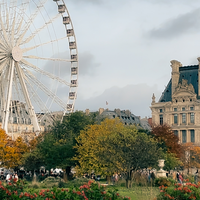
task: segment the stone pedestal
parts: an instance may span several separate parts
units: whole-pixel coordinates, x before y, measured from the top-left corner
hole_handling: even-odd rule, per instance
[[[159,164],[157,165],[161,168],[159,169],[161,170],[157,171],[157,178],[163,177],[166,178],[166,172],[167,171],[163,170],[164,165],[164,161],[166,160],[163,159],[158,160]]]

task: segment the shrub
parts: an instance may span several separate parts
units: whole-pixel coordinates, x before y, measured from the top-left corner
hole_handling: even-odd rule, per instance
[[[161,178],[156,178],[154,184],[155,182],[155,186],[163,186],[161,185],[169,187],[170,186],[174,184],[175,184],[176,181],[174,179],[170,178],[169,178],[159,177]]]
[[[96,199],[115,200],[126,200],[131,199],[127,197],[123,197],[119,195],[116,190],[111,189],[106,191],[104,187],[97,183],[90,181],[89,180],[88,184],[83,185],[78,188],[64,189],[55,188],[51,189],[42,190],[38,192],[32,193],[24,192],[20,184],[18,189],[18,183],[11,183],[5,186],[5,187],[0,184],[0,199],[3,200],[17,200],[24,199],[22,200],[30,199],[37,200],[48,199],[54,199],[61,200],[65,199],[82,200]]]
[[[183,185],[179,183],[174,185],[170,187],[161,186],[159,187],[160,191],[159,195],[157,196],[157,200],[167,200],[171,199],[178,200],[184,200],[193,199],[199,200],[200,198],[200,185],[193,184],[191,183],[187,183]]]

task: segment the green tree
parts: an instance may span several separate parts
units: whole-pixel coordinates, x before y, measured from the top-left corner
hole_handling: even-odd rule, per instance
[[[133,170],[141,169],[149,167],[154,167],[157,165],[157,161],[163,153],[161,148],[158,147],[157,142],[150,136],[145,133],[140,132],[134,127],[127,127],[122,124],[119,119],[106,119],[99,125],[91,125],[86,129],[82,131],[80,135],[77,139],[77,146],[76,146],[78,155],[74,158],[79,162],[80,166],[79,170],[83,172],[95,170],[95,172],[112,174],[116,171],[126,174],[127,186],[130,186],[131,178],[131,174]]]
[[[66,170],[66,172],[68,177],[72,166],[75,166],[75,160],[72,159],[76,153],[76,149],[74,149],[76,142],[75,138],[80,134],[80,131],[84,129],[87,125],[95,123],[95,116],[91,115],[87,115],[80,111],[76,112],[72,113],[65,116],[62,122],[55,122],[53,126],[51,127],[50,131],[45,133],[41,134],[40,138],[37,142],[33,141],[31,147],[32,148],[36,147],[36,149],[29,153],[25,155],[23,161],[27,167],[31,167],[28,163],[31,158],[33,158],[33,162],[37,163],[31,165],[37,168],[39,163],[49,169],[57,167],[60,167]],[[38,153],[39,155],[40,161],[37,158]]]

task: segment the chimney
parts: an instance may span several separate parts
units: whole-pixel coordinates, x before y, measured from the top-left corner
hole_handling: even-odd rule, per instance
[[[104,112],[104,108],[99,108],[99,115],[100,115]]]
[[[172,89],[171,87],[172,91],[172,96],[174,92],[176,87],[178,86],[180,72],[179,74],[179,67],[183,66],[182,65],[179,61],[173,60],[171,62],[172,71],[171,75],[172,81]]]
[[[86,115],[89,115],[90,114],[90,110],[88,109],[85,110]]]
[[[132,113],[128,110],[126,110],[125,113],[129,118],[131,114]]]

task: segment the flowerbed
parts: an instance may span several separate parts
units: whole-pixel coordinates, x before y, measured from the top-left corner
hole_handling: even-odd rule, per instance
[[[159,187],[160,191],[160,194],[158,195],[157,200],[167,200],[171,199],[178,200],[189,200],[191,199],[200,200],[200,184],[196,185],[197,184],[188,183],[182,184],[178,183],[177,185],[177,183],[170,187],[161,186]]]
[[[0,199],[3,200],[26,200],[28,199],[39,200],[89,200],[95,199],[96,200],[120,200],[125,199],[123,200],[128,200],[131,198],[127,197],[123,197],[119,195],[116,190],[110,190],[106,191],[104,187],[95,182],[89,181],[88,184],[83,185],[78,188],[65,189],[53,188],[54,189],[40,190],[42,191],[36,193],[32,193],[24,192],[24,183],[22,182],[13,182],[3,186],[1,182],[0,183]]]

